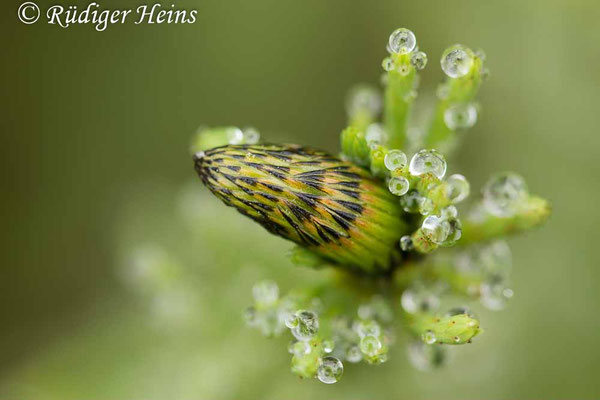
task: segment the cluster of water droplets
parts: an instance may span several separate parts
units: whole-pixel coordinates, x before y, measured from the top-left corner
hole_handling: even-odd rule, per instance
[[[413,32],[405,28],[398,28],[390,36],[387,44],[386,49],[390,55],[382,60],[382,67],[387,72],[396,71],[403,75],[409,74],[409,64],[413,66],[416,70],[420,70],[424,69],[427,63],[427,55],[418,49],[416,37]],[[402,55],[409,55],[408,63],[400,61],[398,57]]]
[[[280,297],[277,285],[270,281],[263,281],[256,284],[253,288],[254,305],[246,309],[244,315],[247,323],[267,336],[279,335],[288,328],[294,339],[287,348],[292,357],[292,371],[300,376],[314,377],[326,384],[337,382],[341,377],[344,367],[343,362],[356,363],[363,361],[372,364],[378,364],[387,361],[388,345],[394,340],[391,332],[385,328],[393,321],[393,312],[388,303],[381,296],[375,296],[358,307],[354,318],[340,316],[321,321],[316,310],[320,308],[319,302],[312,301],[313,309],[299,308],[299,305],[306,304],[306,299],[302,300],[288,296]],[[320,331],[324,322],[327,326],[324,330],[325,334]]]
[[[316,370],[316,378],[320,381],[327,384],[332,384],[339,381],[343,373],[344,367],[342,361],[331,354],[336,346],[334,340],[320,339],[316,337],[319,330],[319,319],[315,312],[308,310],[299,310],[286,319],[286,325],[290,330],[296,340],[290,344],[289,351],[293,355],[292,362],[292,370],[302,376],[311,375],[311,371]]]
[[[388,186],[391,193],[399,196],[403,196],[408,193],[410,188],[409,175],[418,176],[428,173],[432,174],[439,179],[443,178],[446,172],[447,165],[443,156],[435,150],[428,150],[424,149],[416,153],[411,159],[406,170],[408,159],[405,153],[400,150],[392,149],[387,152],[384,159],[384,165],[391,173],[391,177],[388,181]],[[406,212],[412,212],[423,209],[425,215],[429,209],[433,204],[422,198],[418,199],[414,198],[414,190],[413,197],[406,198],[404,207]]]
[[[252,290],[254,301],[254,305],[247,308],[244,312],[244,319],[249,326],[259,330],[264,336],[276,336],[282,333],[285,329],[285,322],[290,312],[287,303],[279,300],[279,290],[277,284],[271,281],[263,281],[254,285]]]
[[[422,232],[432,242],[439,245],[450,246],[460,239],[462,231],[457,209],[454,205],[466,199],[470,192],[470,186],[464,175],[454,174],[444,179],[448,165],[443,155],[434,149],[423,149],[414,154],[410,161],[405,153],[397,149],[393,149],[386,152],[383,161],[389,175],[387,180],[388,188],[391,193],[400,197],[400,203],[404,211],[408,213],[416,213],[426,216],[421,225]],[[400,246],[403,251],[410,251],[415,247],[410,235],[401,237]],[[423,176],[431,182],[425,185],[421,185],[420,189],[410,187]],[[433,214],[437,209],[437,215]]]
[[[394,149],[387,152],[384,158],[384,164],[387,170],[389,170],[392,174],[388,181],[388,188],[391,193],[398,196],[402,196],[407,193],[410,187],[410,183],[406,177],[399,174],[393,174],[397,171],[401,171],[407,166],[407,157],[405,153],[400,150]]]
[[[247,127],[242,129],[233,126],[215,127],[210,127],[202,126],[197,129],[192,142],[191,149],[193,153],[200,157],[204,154],[203,151],[212,148],[227,145],[256,144],[260,141],[260,134],[255,128]]]
[[[314,311],[308,310],[299,310],[288,316],[285,322],[286,325],[290,330],[293,336],[299,341],[307,341],[313,338],[317,333],[319,329],[319,320],[317,315]]]
[[[342,360],[352,363],[364,361],[371,364],[378,364],[388,361],[388,346],[393,340],[392,334],[383,327],[392,321],[393,314],[390,308],[382,298],[376,296],[368,303],[362,304],[357,311],[358,318],[352,319],[341,317],[337,318],[332,322],[333,342],[335,346],[332,354]]]
[[[468,182],[461,174],[454,174],[443,181],[445,200],[451,204],[439,210],[438,215],[433,214],[434,209],[439,209],[435,201],[426,195],[422,195],[417,191],[413,191],[403,198],[402,205],[406,212],[418,212],[427,217],[422,221],[421,229],[424,235],[432,242],[439,245],[449,246],[457,242],[462,234],[461,224],[458,218],[458,212],[454,204],[461,202],[469,195],[470,187]],[[409,167],[411,175],[418,176],[429,173],[441,180],[445,176],[447,165],[443,155],[435,150],[424,149],[416,153],[411,160]],[[400,243],[404,251],[411,250],[412,242],[409,237],[402,237]],[[437,186],[435,183],[430,185],[429,192],[433,192]]]
[[[455,206],[451,205],[441,210],[441,215],[430,215],[425,218],[421,226],[421,229],[424,235],[432,242],[438,245],[450,246],[457,242],[462,235],[462,228],[460,220],[458,218],[458,212]]]
[[[431,174],[439,179],[443,179],[446,173],[447,167],[447,163],[443,155],[434,149],[422,149],[415,154],[411,159],[409,166],[409,173],[413,176],[420,176],[426,174]]]
[[[481,303],[488,309],[497,310],[503,309],[506,305],[508,300],[513,296],[513,292],[509,285],[510,273],[512,263],[512,259],[510,249],[505,241],[496,241],[483,245],[473,246],[457,254],[454,260],[454,266],[459,274],[466,278],[464,280],[473,282],[466,289],[468,294],[474,296],[478,296]]]
[[[447,76],[452,79],[456,79],[461,78],[469,74],[473,67],[476,58],[479,58],[482,62],[485,57],[482,52],[475,52],[463,45],[454,45],[444,51],[441,60],[441,65],[442,69]],[[477,122],[478,114],[478,107],[476,103],[460,101],[450,105],[444,110],[443,119],[446,126],[452,131],[471,128]],[[450,83],[446,82],[439,86],[437,93],[438,97],[443,100],[447,99],[450,91]],[[488,70],[482,67],[480,71],[481,77]]]
[[[242,129],[235,127],[225,127],[225,133],[227,138],[228,144],[234,145],[243,144],[255,144],[259,142],[260,138],[260,134],[255,128],[249,127]]]

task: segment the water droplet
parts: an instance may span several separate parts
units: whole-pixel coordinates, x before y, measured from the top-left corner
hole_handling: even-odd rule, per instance
[[[512,289],[505,287],[503,283],[497,282],[486,282],[481,285],[480,290],[480,301],[483,306],[491,310],[501,310],[505,308],[508,300],[514,295]]]
[[[462,226],[460,220],[456,218],[450,218],[445,221],[447,225],[448,229],[448,233],[446,238],[442,244],[445,246],[450,246],[456,243],[462,236]]]
[[[400,150],[393,149],[387,152],[384,159],[384,164],[388,170],[392,171],[403,168],[407,163],[407,157],[405,153]]]
[[[327,384],[331,384],[335,383],[339,381],[343,373],[343,365],[341,361],[335,357],[327,356],[328,357],[323,357],[317,371],[317,376],[320,381]]]
[[[319,323],[317,315],[313,312],[308,310],[301,310],[296,313],[297,320],[297,325],[292,328],[291,331],[295,338],[301,341],[306,341],[311,339],[317,332],[319,328]]]
[[[441,346],[433,346],[420,342],[416,341],[408,345],[407,351],[409,360],[414,367],[422,371],[429,371],[438,367],[444,364],[446,359],[445,353]]]
[[[368,319],[373,317],[374,313],[374,311],[372,307],[368,304],[362,304],[358,307],[357,312],[359,318],[364,319]]]
[[[295,355],[299,357],[310,354],[312,350],[311,345],[306,341],[297,341],[290,343],[290,344],[288,348],[288,352]]]
[[[451,203],[455,204],[461,202],[469,196],[470,192],[470,184],[463,175],[459,174],[454,174],[449,176],[446,180],[447,184],[447,190],[446,194]]]
[[[410,90],[403,96],[403,100],[406,102],[410,102],[417,98],[418,94],[419,93],[415,90]]]
[[[263,281],[254,285],[252,290],[253,296],[256,302],[261,305],[271,305],[275,303],[278,299],[279,294],[279,290],[277,284],[272,281]]]
[[[334,349],[335,343],[331,340],[324,340],[322,344],[323,345],[323,349],[325,353],[331,353]]]
[[[449,317],[460,315],[467,315],[472,318],[475,318],[475,314],[471,312],[471,311],[468,307],[462,306],[460,307],[456,307],[449,309],[446,313],[445,311],[444,316]]]
[[[482,190],[483,194],[483,203],[487,211],[494,215],[502,217],[507,217],[513,215],[518,209],[522,202],[526,199],[528,192],[526,184],[522,177],[513,173],[508,172],[497,175],[488,181]]]
[[[432,150],[423,149],[416,153],[412,158],[409,167],[410,174],[418,176],[427,173],[431,173],[441,179],[445,175],[447,166],[444,156],[435,150],[431,149]]]
[[[479,259],[478,261],[485,272],[491,277],[499,281],[504,281],[508,279],[509,274],[512,264],[512,258],[510,248],[506,242],[498,240],[487,245],[481,248],[479,252]]]
[[[284,318],[284,322],[287,328],[291,329],[297,326],[298,324],[298,319],[295,313],[290,313]]]
[[[361,338],[360,345],[361,352],[365,354],[370,357],[377,355],[382,348],[382,344],[380,340],[376,337],[372,335],[368,335]]]
[[[411,52],[415,49],[416,45],[416,38],[413,32],[405,28],[399,28],[392,33],[389,38],[389,48],[392,52],[402,54],[406,54]]]
[[[423,342],[429,345],[433,344],[435,343],[437,339],[435,335],[432,331],[431,332],[430,330],[423,333],[421,339],[422,337]]]
[[[371,364],[381,364],[387,362],[388,358],[388,354],[386,353],[382,353],[372,357],[367,361]]]
[[[410,72],[409,66],[405,64],[400,64],[396,69],[396,70],[400,75],[405,76]],[[407,99],[405,96],[404,100],[407,101]]]
[[[362,353],[358,345],[352,345],[350,346],[349,346],[346,352],[345,357],[347,361],[353,363],[357,363],[361,361],[362,359]]]
[[[477,57],[483,61],[487,60],[486,59],[486,55],[483,49],[476,49],[474,53],[476,57]]]
[[[452,219],[457,218],[458,215],[458,211],[456,207],[451,205],[441,210],[441,215],[443,219]]]
[[[374,118],[380,111],[382,106],[382,100],[379,91],[375,88],[368,85],[358,85],[351,89],[348,95],[346,103],[347,114],[351,117],[359,115],[361,113],[367,113]]]
[[[489,69],[485,67],[480,70],[480,74],[482,81],[486,81],[489,79],[490,73]]]
[[[427,55],[423,52],[418,51],[420,52],[413,53],[410,61],[413,66],[418,70],[423,70],[428,62]]]
[[[393,312],[389,304],[383,297],[379,295],[374,295],[371,299],[369,303],[362,304],[358,307],[357,314],[361,320],[366,320],[375,319],[378,321],[390,322],[394,318]]]
[[[320,298],[316,297],[311,299],[310,304],[311,310],[318,313],[319,312],[323,309],[323,304]]]
[[[407,312],[412,314],[425,311],[433,311],[439,308],[440,302],[439,298],[434,291],[423,287],[409,288],[402,293],[401,300],[401,307]]]
[[[469,71],[473,63],[473,58],[469,53],[468,49],[461,45],[455,45],[445,51],[441,59],[441,67],[445,74],[451,78],[458,78],[466,75]]]
[[[425,197],[420,197],[419,202],[419,213],[422,215],[428,215],[432,213],[434,209],[434,205],[433,201],[429,198]]]
[[[257,321],[257,315],[256,310],[255,308],[251,306],[252,307],[248,307],[244,310],[243,317],[245,321],[248,326],[253,327],[256,325]]]
[[[391,57],[387,57],[383,59],[382,64],[382,68],[386,71],[388,72],[393,70],[394,68],[394,63]]]
[[[389,191],[393,194],[397,196],[402,196],[408,192],[409,188],[409,182],[406,178],[402,177],[393,177],[389,179],[388,184]]]
[[[163,286],[167,278],[177,274],[177,267],[170,258],[167,252],[163,249],[154,245],[145,245],[134,249],[126,266],[122,272],[122,277],[126,283],[132,286],[133,288],[142,292],[149,291],[154,291]]]
[[[387,139],[385,131],[382,125],[378,123],[371,123],[367,128],[365,134],[365,138],[369,146],[375,145],[381,145],[385,143]]]
[[[198,161],[202,160],[205,156],[205,152],[203,151],[199,151],[195,153],[194,152],[193,157],[192,155],[194,161]]]
[[[476,124],[477,120],[477,109],[473,104],[469,103],[467,104],[460,104],[454,105],[446,109],[444,113],[444,121],[447,127],[452,130],[462,129],[466,129],[470,128]]]
[[[366,321],[359,321],[354,324],[353,329],[361,338],[367,336],[379,336],[381,332],[381,328],[377,322],[373,320],[368,320]]]
[[[404,211],[410,213],[418,213],[422,197],[417,190],[413,189],[408,191],[400,200],[400,203]]]
[[[254,128],[250,127],[243,129],[244,142],[247,144],[254,144],[258,143],[260,139],[260,135],[258,131]]]
[[[226,136],[229,144],[233,145],[242,144],[244,141],[244,135],[242,131],[238,128],[234,127],[229,127],[227,128],[226,129]]]
[[[400,246],[402,250],[406,252],[410,251],[414,248],[414,244],[410,235],[406,235],[401,237],[400,242]]]
[[[439,244],[443,244],[448,236],[450,229],[449,225],[447,221],[441,218],[434,215],[429,215],[423,222],[421,229],[424,235],[430,240],[434,243]]]
[[[448,85],[444,84],[440,84],[442,85],[439,85],[436,91],[436,95],[440,100],[444,100],[448,97],[449,93],[449,89]]]
[[[263,335],[270,337],[279,335],[284,329],[284,324],[280,320],[276,309],[268,308],[260,311],[257,316],[257,326]]]

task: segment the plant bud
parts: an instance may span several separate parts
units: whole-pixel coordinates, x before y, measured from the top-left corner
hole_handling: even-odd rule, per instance
[[[408,232],[402,218],[402,211],[397,198],[390,193],[382,182],[377,181],[365,170],[321,151],[293,145],[228,145],[198,153],[194,156],[195,168],[204,184],[227,205],[234,207],[241,213],[253,219],[271,232],[306,247],[320,256],[339,265],[373,273],[388,270],[399,261],[399,239]]]

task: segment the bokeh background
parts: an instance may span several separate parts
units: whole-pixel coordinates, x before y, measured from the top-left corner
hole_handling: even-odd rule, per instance
[[[1,183],[0,298],[0,399],[369,399],[504,399],[591,399],[600,397],[600,304],[598,239],[600,187],[600,142],[599,3],[595,0],[413,1],[231,0],[176,1],[177,7],[198,9],[198,21],[192,25],[118,25],[99,33],[86,25],[64,29],[39,22],[28,27],[17,20],[17,0],[2,3]],[[519,170],[533,191],[553,201],[554,214],[545,227],[510,242],[515,260],[513,274],[515,295],[506,311],[481,313],[486,332],[474,344],[457,350],[449,367],[428,374],[411,369],[401,345],[393,352],[391,361],[379,367],[349,367],[340,383],[328,387],[316,381],[301,382],[290,373],[285,339],[268,340],[243,326],[240,310],[251,301],[250,287],[258,279],[275,279],[284,290],[314,277],[315,272],[292,267],[284,255],[291,245],[271,236],[206,194],[196,179],[188,152],[190,137],[200,125],[253,125],[270,141],[300,142],[335,151],[345,116],[343,102],[347,89],[356,82],[378,83],[388,34],[398,26],[411,28],[431,61],[422,76],[419,104],[426,108],[442,75],[438,60],[443,48],[457,42],[485,50],[491,76],[482,89],[480,120],[459,152],[455,165],[477,189],[494,170]],[[160,298],[151,298],[126,267],[149,254],[171,265],[184,284]],[[101,1],[106,8],[133,8],[140,2]],[[38,1],[43,10],[51,3]]]

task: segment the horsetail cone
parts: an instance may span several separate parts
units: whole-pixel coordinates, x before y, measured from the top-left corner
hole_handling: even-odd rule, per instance
[[[393,267],[400,260],[399,239],[407,230],[401,217],[403,212],[396,197],[391,194],[382,183],[374,179],[366,170],[321,151],[294,145],[229,145],[198,153],[194,156],[195,168],[203,183],[228,206],[234,207],[241,213],[253,219],[271,232],[307,248],[330,262],[366,272],[383,272]]]

